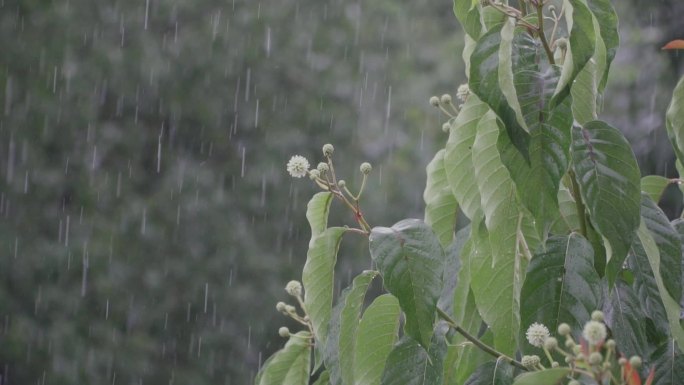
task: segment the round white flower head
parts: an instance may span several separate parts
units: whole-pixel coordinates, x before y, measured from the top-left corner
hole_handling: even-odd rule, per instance
[[[603,342],[607,336],[607,331],[606,327],[603,323],[593,320],[586,323],[583,330],[583,337],[588,343],[592,345],[596,345]]]
[[[360,170],[362,174],[367,175],[372,171],[372,166],[370,163],[366,162],[365,162],[360,165]]]
[[[301,178],[307,175],[307,172],[310,166],[308,160],[302,156],[298,155],[293,155],[287,164],[286,168],[288,173],[293,177],[297,178]]]
[[[469,87],[468,84],[463,84],[458,87],[456,95],[458,99],[464,102],[466,101],[470,93]]]
[[[544,341],[550,336],[548,328],[544,325],[536,322],[528,327],[526,334],[527,339],[530,344],[536,347],[543,347]]]
[[[322,149],[324,156],[328,157],[332,156],[333,152],[334,152],[334,148],[332,144],[325,144]]]
[[[522,365],[529,369],[533,369],[540,363],[540,359],[538,356],[534,355],[526,355],[522,357],[521,361]]]
[[[302,292],[302,286],[300,282],[295,280],[293,280],[288,282],[285,288],[285,291],[292,296],[296,297],[301,296]]]
[[[431,105],[434,107],[438,107],[440,104],[440,99],[436,96],[432,96],[429,100],[430,105]]]
[[[279,328],[278,332],[281,337],[286,338],[290,336],[290,332],[288,328],[283,326]]]
[[[558,334],[562,336],[566,336],[570,334],[571,330],[570,326],[566,323],[562,323],[558,325]]]

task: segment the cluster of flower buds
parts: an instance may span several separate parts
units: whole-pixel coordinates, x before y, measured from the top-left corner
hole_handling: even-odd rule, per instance
[[[292,280],[286,284],[285,290],[288,294],[296,299],[304,313],[304,315],[299,314],[296,307],[281,301],[276,304],[276,310],[281,313],[306,326],[311,330],[311,326],[308,315],[306,315],[306,310],[304,305],[304,301],[302,296],[303,290],[301,283],[298,281]],[[288,328],[283,326],[279,329],[278,333],[281,337],[288,338],[291,334]]]
[[[632,384],[631,379],[639,376],[638,369],[642,363],[641,357],[634,356],[629,359],[619,356],[614,339],[608,339],[608,331],[604,321],[604,314],[598,310],[593,312],[589,321],[585,323],[578,342],[573,338],[571,327],[565,323],[558,324],[558,336],[565,339],[564,346],[560,347],[558,339],[550,335],[549,329],[545,325],[538,323],[534,323],[527,328],[526,337],[528,342],[532,345],[542,349],[551,368],[562,366],[554,357],[564,357],[564,362],[570,369],[568,385],[592,384],[601,383],[607,383],[624,385]],[[521,360],[522,365],[531,370],[542,370],[546,369],[538,355],[524,355]],[[618,372],[613,370],[615,361],[620,366],[619,379],[615,377]],[[653,370],[644,384],[650,385],[653,379]]]
[[[433,107],[438,108],[449,117],[449,121],[455,119],[463,105],[462,103],[457,107],[453,104],[451,95],[447,94],[443,94],[441,97],[433,96],[429,99],[429,102]],[[470,93],[469,88],[467,84],[463,84],[458,87],[456,97],[463,103],[465,103]],[[448,132],[451,126],[450,122],[447,122],[442,125],[442,129],[444,132]]]

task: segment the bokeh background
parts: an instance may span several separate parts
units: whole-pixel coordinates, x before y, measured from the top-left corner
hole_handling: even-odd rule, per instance
[[[323,143],[334,143],[337,168],[350,185],[359,185],[358,164],[367,160],[375,165],[364,203],[370,224],[389,225],[405,217],[422,217],[425,166],[446,138],[440,127],[444,117],[426,103],[431,94],[453,93],[465,79],[461,58],[462,32],[452,13],[450,0],[22,0],[0,0],[0,384],[250,384],[260,364],[285,342],[277,336],[278,326],[296,327],[275,311],[275,302],[288,299],[283,287],[288,280],[300,277],[309,236],[304,214],[306,202],[315,190],[308,180],[293,180],[285,173],[285,162],[296,153],[317,164]],[[606,93],[602,118],[622,129],[633,144],[644,174],[676,175],[664,127],[664,114],[675,82],[684,72],[684,52],[659,50],[666,41],[684,37],[684,2],[677,0],[615,1],[621,20],[621,44]],[[365,246],[345,241],[339,260],[338,285],[342,288],[356,272],[370,265]],[[679,215],[682,198],[674,188],[665,197],[669,215]],[[351,217],[340,207],[330,221],[339,224],[350,223]]]

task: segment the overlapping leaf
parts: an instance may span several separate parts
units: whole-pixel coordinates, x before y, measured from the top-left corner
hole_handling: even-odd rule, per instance
[[[364,313],[358,328],[354,351],[353,384],[378,384],[382,377],[389,355],[398,336],[399,318],[401,310],[397,298],[388,293],[376,298]]]
[[[474,95],[470,95],[457,117],[452,124],[449,137],[445,149],[444,160],[447,179],[452,191],[465,215],[469,218],[473,219],[481,207],[479,190],[475,178],[472,156],[472,148],[477,132],[477,124],[490,108]]]
[[[678,83],[674,90],[670,104],[666,114],[666,126],[667,132],[675,152],[680,163],[684,162],[684,76]]]
[[[398,222],[391,228],[377,227],[372,230],[370,237],[370,252],[373,260],[377,265],[383,277],[386,288],[397,297],[406,316],[405,332],[425,347],[429,346],[433,330],[437,302],[442,290],[442,279],[445,255],[439,241],[431,228],[421,221],[409,219]]]
[[[547,326],[551,330],[555,330],[560,323],[568,323],[573,330],[581,330],[584,323],[590,319],[591,312],[597,309],[601,298],[600,279],[594,268],[593,251],[589,242],[576,232],[566,236],[554,236],[547,240],[545,249],[536,254],[529,265],[521,293],[521,341],[527,327],[537,321]],[[531,346],[525,343],[522,347],[524,352],[532,352]]]
[[[600,80],[598,90],[600,94],[606,86],[610,66],[616,54],[619,43],[618,18],[614,8],[610,0],[587,0],[586,2],[598,24],[598,29],[601,41],[605,47],[606,53],[606,63],[603,69],[602,74],[599,78]]]
[[[427,174],[426,186],[423,196],[426,205],[425,212],[425,223],[431,226],[433,230],[437,235],[443,247],[447,247],[453,240],[454,232],[458,210],[458,204],[448,184],[444,158],[445,150],[440,150],[426,168]]]
[[[387,360],[387,364],[386,369],[382,377],[381,385],[426,385],[441,384],[443,377],[443,361],[447,351],[445,336],[448,327],[444,324],[440,322],[437,326],[430,345],[427,350],[411,338],[405,336],[394,346]]]
[[[488,362],[479,367],[468,379],[465,383],[465,385],[511,385],[514,380],[514,367],[504,361],[505,360],[500,359],[495,362]]]
[[[522,374],[515,379],[513,385],[558,385],[562,383],[561,381],[567,377],[571,370],[569,367],[559,367],[557,368],[548,369],[541,371],[530,372]]]
[[[331,385],[352,384],[356,338],[360,318],[366,292],[373,278],[379,274],[374,271],[365,271],[354,278],[352,285],[343,290],[337,303],[333,310],[330,324],[329,337],[324,356],[325,363],[330,375],[330,381]]]
[[[614,340],[619,341],[619,347],[621,352],[628,357],[635,355],[642,357],[648,357],[649,351],[646,332],[646,326],[643,320],[646,318],[636,294],[630,285],[620,278],[618,278],[615,283],[613,288],[610,293],[610,297],[607,303],[604,307],[607,325],[611,328]]]
[[[631,147],[620,131],[601,121],[592,121],[581,127],[573,127],[573,140],[572,149],[573,167],[577,176],[582,196],[594,227],[608,240],[611,249],[610,258],[606,267],[606,274],[611,285],[615,280],[627,254],[628,250],[640,221],[639,209],[640,205],[639,170]]]
[[[479,9],[471,0],[454,0],[453,10],[456,17],[459,21],[467,35],[476,40],[478,39],[482,31],[481,19]]]
[[[652,385],[674,385],[679,384],[684,377],[684,356],[681,351],[677,346],[674,341],[669,340],[657,348],[652,354],[650,360],[655,372],[654,379]]]
[[[641,191],[647,194],[654,202],[658,203],[664,192],[667,187],[671,182],[670,180],[664,177],[657,175],[650,175],[641,178]]]
[[[280,350],[270,357],[264,364],[261,370],[255,380],[255,385],[299,385],[308,383],[309,379],[309,371],[311,351],[310,336],[310,332],[302,331],[290,337],[284,348]]]
[[[443,278],[443,283],[442,292],[438,301],[438,306],[449,315],[453,313],[454,300],[459,279],[459,274],[462,266],[461,257],[464,247],[468,240],[470,235],[470,224],[457,233],[452,244],[447,247],[445,251],[445,264]]]

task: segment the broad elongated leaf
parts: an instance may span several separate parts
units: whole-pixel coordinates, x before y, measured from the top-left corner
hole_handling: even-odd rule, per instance
[[[482,28],[479,7],[472,4],[472,1],[468,0],[454,0],[453,10],[456,17],[459,21],[467,35],[476,40],[478,39],[482,31]]]
[[[573,167],[577,176],[582,197],[588,210],[591,221],[600,234],[609,242],[611,252],[606,267],[606,275],[611,286],[614,282],[627,254],[630,245],[640,221],[639,211],[640,203],[640,180],[639,169],[631,147],[620,131],[601,121],[593,121],[585,124],[583,128],[577,127],[573,128],[573,142],[572,149]]]
[[[650,361],[653,366],[655,374],[652,385],[679,385],[684,377],[684,356],[673,340],[669,340],[660,346],[652,353]]]
[[[452,124],[445,150],[444,159],[446,174],[452,193],[456,198],[462,210],[468,218],[473,219],[481,207],[480,196],[475,177],[472,156],[472,148],[477,132],[478,123],[490,108],[474,95],[470,95],[457,117]]]
[[[580,229],[576,204],[572,195],[568,189],[562,186],[560,187],[558,194],[559,214],[560,214],[552,226],[552,232],[556,234],[565,234]]]
[[[666,310],[660,297],[660,293],[647,256],[638,238],[633,241],[628,258],[628,265],[634,276],[633,288],[645,314],[648,318],[643,321],[649,326],[653,325],[651,328],[654,332],[651,338],[660,341],[670,337],[669,328]]]
[[[377,276],[379,272],[371,271],[365,271],[353,279],[352,285],[343,290],[337,304],[333,310],[330,325],[329,336],[324,357],[326,367],[329,372],[330,381],[331,385],[352,384],[353,379],[354,357],[357,331],[366,292],[373,278]]]
[[[592,14],[589,9],[582,0],[564,0],[565,7],[566,23],[570,30],[568,50],[563,65],[562,73],[552,100],[550,101],[552,106],[562,103],[570,93],[570,88],[574,80],[585,66],[595,52],[595,44],[596,36],[594,30],[594,22]]]
[[[296,385],[307,384],[309,380],[309,372],[311,349],[310,332],[302,331],[290,337],[284,348],[278,351],[267,360],[260,371],[255,380],[255,385]]]
[[[405,336],[395,345],[390,354],[387,361],[387,365],[381,381],[381,385],[423,385],[442,384],[443,370],[442,366],[444,357],[446,355],[447,349],[445,338],[445,334],[448,328],[445,324],[441,323],[437,326],[430,345],[427,350],[411,338]]]
[[[314,385],[329,385],[330,383],[330,375],[328,371],[329,370],[324,370],[319,376]]]
[[[306,216],[310,226],[312,235],[311,236],[311,242],[327,228],[327,225],[330,207],[333,197],[332,193],[328,192],[319,192],[312,197],[307,206]]]
[[[580,330],[586,321],[590,319],[592,311],[598,308],[601,297],[600,279],[594,268],[593,251],[589,242],[576,232],[566,236],[554,236],[547,240],[545,249],[536,254],[529,265],[521,293],[521,341],[523,341],[526,329],[534,322],[539,322],[547,326],[551,330],[555,330],[560,323],[568,323],[573,330]],[[523,352],[531,352],[535,349],[525,343],[522,347]]]
[[[435,234],[424,222],[413,219],[399,221],[392,228],[378,227],[373,229],[369,238],[371,257],[378,267],[383,277],[386,288],[397,297],[406,316],[405,331],[425,347],[429,346],[436,312],[436,305],[442,290],[442,279],[445,255],[443,250]]]
[[[660,269],[660,254],[658,246],[651,233],[642,221],[637,233],[639,240],[646,254],[657,285],[659,293],[667,314],[667,318],[670,328],[670,333],[679,346],[684,346],[684,331],[681,326],[679,321],[680,315],[680,306],[669,294],[664,284]]]
[[[347,228],[334,227],[327,229],[311,240],[302,275],[302,281],[305,291],[304,300],[306,308],[312,324],[317,341],[316,345],[320,352],[324,352],[332,310],[334,282],[334,269],[340,242]]]
[[[358,385],[367,384],[378,384],[384,371],[387,359],[398,336],[399,318],[401,310],[397,299],[389,293],[376,298],[370,306],[366,309],[359,325],[354,352],[353,383]]]
[[[443,278],[443,283],[442,292],[438,301],[438,306],[448,314],[452,314],[453,310],[455,291],[458,285],[459,273],[461,269],[461,255],[465,245],[469,238],[470,234],[470,224],[457,233],[455,238],[451,245],[445,251],[445,264]]]
[[[446,247],[453,241],[454,231],[458,210],[458,204],[450,188],[446,175],[444,158],[445,150],[439,150],[433,159],[427,166],[427,181],[423,196],[426,205],[425,212],[425,223],[431,226],[433,230],[437,235],[442,246]]]
[[[625,281],[619,278],[617,279],[611,292],[609,300],[604,304],[604,308],[606,324],[610,327],[613,333],[613,338],[619,342],[620,351],[626,356],[638,355],[641,357],[648,357],[650,350],[647,341],[646,330],[644,322],[645,316],[635,292]]]
[[[514,381],[514,367],[500,359],[495,362],[488,362],[479,367],[468,379],[465,383],[465,385],[511,385]]]
[[[671,101],[666,114],[666,127],[668,135],[673,146],[679,162],[684,162],[684,76],[678,83],[673,92],[672,100]]]
[[[513,385],[559,385],[563,379],[565,379],[570,372],[570,368],[564,367],[560,367],[534,372],[524,373],[515,378]]]
[[[641,191],[647,194],[653,201],[657,203],[660,199],[665,190],[670,183],[670,179],[657,175],[650,175],[641,178]]]
[[[602,42],[606,50],[606,62],[602,76],[599,77],[600,81],[598,90],[600,94],[604,89],[606,85],[610,66],[616,54],[619,43],[618,18],[614,8],[610,0],[586,0],[587,4],[597,22],[599,29],[599,34]]]
[[[642,198],[641,210],[642,222],[646,225],[658,247],[660,256],[660,270],[664,285],[670,295],[676,302],[680,302],[682,294],[682,251],[680,237],[669,221],[664,212],[645,194]]]
[[[505,78],[501,81],[509,88],[502,90],[499,80],[499,73],[500,63],[499,52],[502,42],[502,26],[509,24],[504,24],[492,28],[481,37],[470,57],[470,71],[469,82],[470,90],[489,106],[503,122],[509,137],[514,146],[527,161],[530,137],[524,124],[519,106],[511,106],[506,94],[511,95],[515,91],[509,87],[511,83],[515,84],[516,79]],[[512,74],[522,72],[516,71],[519,63],[527,64],[529,55],[516,55],[511,57]],[[511,47],[513,43],[509,43],[503,47]],[[507,57],[504,53],[503,57]]]

